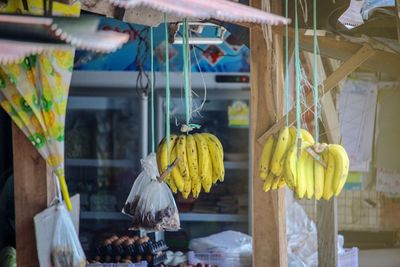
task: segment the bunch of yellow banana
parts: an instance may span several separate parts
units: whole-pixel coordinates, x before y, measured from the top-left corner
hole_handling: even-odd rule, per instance
[[[270,190],[284,187],[286,184],[293,189],[296,182],[294,176],[287,172],[289,166],[286,163],[288,158],[292,158],[292,160],[296,161],[297,150],[296,146],[297,132],[294,127],[285,127],[281,129],[277,138],[272,135],[268,138],[263,148],[260,161],[259,170],[259,175],[262,180],[264,180],[263,190],[266,192]],[[300,136],[302,140],[313,144],[314,140],[311,134],[305,130],[301,128]]]
[[[311,134],[303,128],[299,135],[301,142],[296,142],[297,137],[297,130],[293,127],[285,127],[280,130],[277,139],[272,135],[268,138],[263,148],[260,160],[259,173],[260,178],[264,181],[263,190],[266,192],[272,189],[282,188],[286,185],[296,192],[297,197],[302,198],[305,196],[310,199],[314,196],[318,201],[321,197],[327,200],[340,193],[346,181],[349,168],[349,159],[345,150],[342,146],[334,144],[329,145],[325,144],[316,144]],[[321,163],[326,162],[326,169]]]
[[[172,169],[172,171],[166,176],[165,181],[174,193],[181,192],[185,200],[192,193],[193,197],[197,198],[202,189],[206,192],[210,191],[211,185],[224,180],[225,171],[223,159],[224,155],[222,144],[216,136],[208,133],[203,133],[199,134],[182,134],[178,136],[173,134],[170,137],[169,155],[170,162],[168,162],[168,148],[165,138],[161,141],[157,149],[157,161],[159,172],[162,173],[167,169],[170,163],[174,162],[177,157],[179,157],[178,166]]]

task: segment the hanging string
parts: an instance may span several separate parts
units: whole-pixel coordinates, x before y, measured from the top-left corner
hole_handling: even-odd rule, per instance
[[[314,61],[313,68],[313,76],[314,80],[313,84],[314,96],[314,129],[315,141],[319,143],[319,132],[318,117],[319,119],[318,104],[319,93],[318,84],[318,68],[317,64],[318,54],[317,56],[318,51],[317,26],[317,14],[316,9],[317,7],[316,0],[314,0],[313,3],[313,33],[314,31],[313,38],[313,57]]]
[[[183,30],[182,39],[183,43],[182,47],[183,57],[184,84],[185,108],[185,112],[186,124],[182,125],[181,130],[182,132],[186,132],[187,134],[194,129],[198,129],[202,126],[190,123],[192,111],[192,94],[190,82],[190,57],[189,34],[189,29],[186,17],[183,21]]]
[[[301,138],[300,130],[301,126],[301,104],[300,100],[301,96],[301,86],[300,81],[301,71],[300,62],[299,43],[299,39],[298,18],[298,0],[295,0],[295,62],[296,90],[296,111],[297,133],[297,139]]]
[[[154,42],[153,27],[150,27],[150,59],[151,71],[150,75],[151,91],[151,152],[155,154],[155,118],[154,97]]]
[[[169,66],[169,36],[168,29],[167,16],[168,15],[164,14],[164,19],[165,41],[165,61],[166,83],[166,132],[167,152],[168,150],[167,157],[167,161],[169,165],[170,163],[170,111],[170,87]]]
[[[289,116],[288,118],[289,112],[289,57],[289,43],[288,24],[286,24],[285,27],[285,100],[286,122],[286,126],[289,126]],[[285,0],[285,17],[288,18],[288,0]]]
[[[190,120],[190,115],[191,117],[190,110],[189,89],[189,59],[188,50],[189,52],[188,45],[188,25],[186,17],[183,21],[183,36],[182,34],[183,42],[183,47],[182,45],[183,51],[183,58],[184,78],[184,85],[185,105],[185,109],[186,125],[189,126]]]

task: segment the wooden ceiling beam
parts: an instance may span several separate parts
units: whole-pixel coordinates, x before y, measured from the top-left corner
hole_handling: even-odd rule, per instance
[[[366,61],[375,55],[376,51],[368,45],[366,44],[361,48],[342,64],[339,68],[326,78],[322,86],[319,87],[319,95],[322,97],[332,89],[336,87],[338,83],[344,79]],[[272,134],[277,133],[281,128],[285,126],[286,119],[284,117],[279,120],[263,134],[258,138],[258,143],[263,144],[268,137]],[[289,125],[295,123],[296,119],[296,111],[294,107],[288,112]],[[313,94],[311,91],[306,97],[306,102],[309,107],[313,106]]]
[[[343,61],[345,61],[355,54],[364,45],[342,40],[341,41],[339,36],[318,36],[318,43],[321,56],[327,57]],[[374,49],[375,54],[363,63],[362,67],[378,72],[384,72],[397,79],[400,77],[400,55],[393,53],[373,48]],[[313,52],[313,36],[304,36],[305,30],[303,29],[299,31],[299,41],[300,49],[310,52]],[[273,28],[274,33],[281,35],[285,35],[285,28],[281,26]],[[289,27],[289,38],[293,39],[295,34],[294,28]]]

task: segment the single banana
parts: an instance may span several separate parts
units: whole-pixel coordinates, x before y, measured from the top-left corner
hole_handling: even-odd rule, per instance
[[[310,199],[313,197],[314,193],[314,159],[307,151],[307,149],[311,146],[309,145],[305,147],[306,159],[305,163],[306,167],[305,169],[306,179],[306,196],[309,200]]]
[[[161,142],[158,148],[159,152],[156,154],[159,154],[159,171],[160,175],[164,172],[173,161],[170,156],[170,162],[168,162],[168,147],[165,137]],[[177,135],[172,134],[170,137],[169,153],[172,154],[171,152],[175,145],[177,139]],[[169,175],[165,178],[167,178],[171,175]]]
[[[314,145],[315,141],[313,137],[307,130],[303,129],[301,129],[301,136],[304,142],[305,141],[309,143],[309,144]]]
[[[175,183],[173,178],[169,176],[170,177],[165,178],[165,183],[167,183],[173,193],[176,194],[178,192],[177,187]]]
[[[301,145],[300,156],[297,161],[296,167],[297,171],[296,190],[297,197],[299,198],[303,198],[306,193],[307,189],[307,183],[306,178],[307,174],[306,170],[307,166],[306,162],[307,160],[307,154],[308,154],[305,149],[306,145],[305,142]]]
[[[324,189],[325,172],[325,168],[317,161],[314,161],[314,175],[315,195],[315,199],[318,200],[322,197]],[[325,162],[326,162],[323,157],[322,158],[320,154],[321,159]]]
[[[297,175],[297,148],[296,144],[292,144],[287,154],[284,167],[285,169],[285,174],[284,176],[286,180],[286,183],[290,189],[294,189],[296,185]]]
[[[202,135],[204,136],[207,141],[208,147],[212,162],[212,163],[213,172],[212,179],[214,185],[218,180],[222,182],[224,179],[225,172],[223,158],[223,150],[222,145],[216,136],[213,135],[208,133],[203,133]]]
[[[322,194],[323,199],[328,200],[334,195],[333,187],[332,186],[333,182],[333,178],[335,173],[336,164],[334,156],[329,152],[330,150],[330,145],[323,153],[323,157],[325,161],[326,163],[327,161],[327,168],[325,172],[324,190],[323,195]]]
[[[282,163],[283,156],[284,156],[288,148],[289,142],[289,127],[285,127],[280,130],[275,150],[272,157],[271,164],[271,172],[276,176],[281,176],[283,168]]]
[[[197,149],[195,140],[194,139],[193,135],[188,135],[186,138],[186,147],[187,155],[189,170],[191,181],[191,188],[193,197],[196,198],[199,196],[201,189],[201,182],[199,174],[198,157]]]
[[[286,186],[286,179],[283,177],[281,177],[278,184],[278,189],[280,189]]]
[[[278,186],[281,180],[281,177],[274,177],[271,187],[272,190],[274,190],[278,189]]]
[[[336,197],[339,195],[347,179],[349,170],[349,158],[345,150],[341,145],[333,144],[331,144],[329,150],[331,154],[335,159],[335,171],[333,180],[332,185],[332,189]]]
[[[171,176],[171,180],[172,178],[175,183],[175,184],[179,192],[183,192],[184,188],[184,180],[179,170],[179,167],[177,166],[173,168],[170,174]],[[177,145],[175,141],[175,145],[172,150],[171,157],[171,162],[173,162],[176,160],[177,156]]]
[[[186,143],[186,136],[185,134],[181,134],[178,138],[176,142],[177,142],[177,156],[181,159],[178,163],[178,167],[184,181],[184,186],[182,194],[185,199],[188,197],[191,191],[191,183],[189,169],[187,156]]]
[[[198,162],[200,179],[204,190],[207,194],[210,190],[212,185],[212,165],[211,161],[207,142],[205,138],[200,134],[194,134],[194,138],[196,142],[196,144],[198,155]]]
[[[274,180],[274,175],[270,172],[267,176],[265,180],[264,179],[263,190],[264,192],[268,192],[271,188],[272,184]]]
[[[263,147],[262,153],[260,158],[259,167],[259,175],[262,180],[264,180],[267,178],[268,174],[270,171],[270,164],[272,156],[274,151],[274,147],[276,143],[275,139],[273,135],[271,135],[266,141]]]

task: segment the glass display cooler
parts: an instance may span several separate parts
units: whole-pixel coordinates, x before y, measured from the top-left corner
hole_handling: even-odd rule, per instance
[[[80,239],[85,250],[89,252],[91,247],[106,235],[113,233],[119,234],[126,233],[130,225],[129,217],[120,213],[136,176],[141,172],[140,159],[150,151],[149,109],[148,100],[136,87],[137,73],[130,72],[106,72],[76,71],[73,76],[66,121],[66,173],[71,194],[79,192],[81,199]],[[236,230],[246,233],[250,233],[250,199],[248,146],[249,148],[249,129],[245,124],[240,127],[231,125],[228,109],[238,101],[249,108],[249,92],[248,75],[192,74],[192,87],[197,95],[193,100],[194,106],[198,106],[204,95],[204,84],[206,85],[207,97],[202,110],[194,114],[193,122],[203,126],[197,131],[214,133],[221,140],[225,151],[225,181],[213,186],[209,194],[201,194],[198,200],[191,199],[185,200],[179,194],[175,196],[180,213],[182,230],[176,233],[170,232],[165,235],[168,245],[173,248],[186,249],[189,239],[226,230]],[[170,77],[172,94],[171,105],[171,131],[177,133],[180,127],[175,123],[184,121],[184,106],[182,86],[182,74],[173,72]],[[157,142],[163,138],[165,133],[165,73],[156,73],[156,134]]]
[[[135,89],[135,78],[126,73],[119,73],[115,76],[109,72],[74,72],[67,109],[65,146],[66,168],[66,176],[71,194],[79,193],[81,201],[80,228],[80,239],[85,250],[90,253],[90,248],[106,235],[113,233],[125,233],[129,226],[129,217],[120,213],[136,176],[141,172],[140,159],[147,154],[147,120],[145,115],[147,111],[147,99]]]

